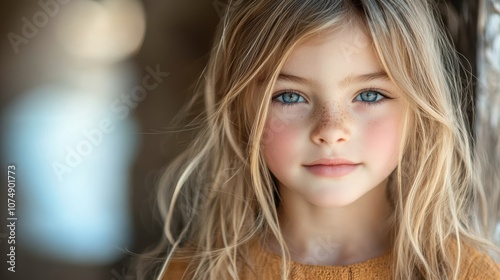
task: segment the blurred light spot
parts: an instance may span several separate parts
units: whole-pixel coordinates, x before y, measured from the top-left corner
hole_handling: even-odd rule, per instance
[[[131,241],[130,208],[128,204],[129,170],[137,144],[136,124],[129,119],[118,121],[104,102],[96,103],[93,93],[72,88],[56,86],[39,87],[24,95],[6,110],[4,117],[6,130],[2,132],[6,140],[3,145],[3,151],[9,161],[17,166],[17,204],[19,220],[18,243],[26,249],[42,255],[67,262],[90,263],[112,263],[123,256],[123,250]],[[67,165],[68,150],[74,149],[83,141],[92,142],[92,150],[77,164],[71,167],[71,172],[65,173],[61,181],[52,168],[55,162]],[[95,132],[101,120],[112,119],[113,131],[97,137],[95,133],[92,141],[83,132]]]
[[[75,0],[75,2],[67,7],[58,25],[58,38],[65,49],[72,55],[80,59],[106,62],[121,60],[129,56],[139,50],[144,39],[146,24],[144,10],[140,2],[133,0],[107,0],[99,2],[91,1]]]
[[[486,52],[486,59],[488,60],[489,66],[490,64],[495,72],[500,72],[500,14],[492,14],[488,16],[488,17],[485,23],[484,29],[484,36],[485,34],[484,40],[486,44],[485,46]]]

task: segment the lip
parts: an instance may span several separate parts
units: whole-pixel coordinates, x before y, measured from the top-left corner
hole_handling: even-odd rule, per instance
[[[332,159],[323,158],[310,163],[305,165],[305,166],[324,165],[328,166],[345,165],[357,165],[357,163],[344,159],[340,158],[336,158]]]
[[[304,166],[307,170],[315,175],[323,177],[332,177],[336,178],[344,176],[349,174],[356,170],[360,163],[355,163],[351,161],[343,159],[338,158],[336,159],[321,159],[313,162]]]

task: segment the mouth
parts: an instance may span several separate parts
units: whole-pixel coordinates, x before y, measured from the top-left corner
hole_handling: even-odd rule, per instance
[[[326,177],[332,177],[336,178],[344,176],[349,174],[356,170],[360,164],[359,163],[355,163],[351,161],[343,159],[320,159],[304,166],[308,171],[317,176]]]

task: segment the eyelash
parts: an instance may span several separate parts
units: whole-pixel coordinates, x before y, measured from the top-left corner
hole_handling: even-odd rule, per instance
[[[393,98],[386,97],[388,96],[384,94],[383,95],[382,90],[375,88],[367,88],[357,93],[356,98],[362,94],[362,93],[372,91],[370,92],[374,92],[383,97],[379,100],[377,101],[369,102],[363,101],[361,100],[364,105],[369,106],[373,106],[380,105],[384,102]]]
[[[301,102],[294,102],[288,103],[275,100],[281,96],[282,96],[286,93],[291,93],[296,94],[300,97],[304,98],[305,99],[300,93],[294,90],[283,90],[279,92],[278,93],[278,94],[273,97],[272,100],[273,102],[277,102],[281,104],[279,105],[286,106],[292,106],[298,103],[303,103]]]
[[[369,102],[364,101],[360,100],[364,105],[368,106],[372,106],[379,105],[383,102],[392,98],[387,97],[386,95],[382,93],[382,90],[375,88],[367,88],[362,90],[356,95],[356,99],[361,94],[365,92],[371,91],[374,92],[383,97],[383,98],[377,101]],[[275,100],[279,97],[282,96],[286,93],[291,93],[296,94],[300,97],[304,99],[305,99],[301,94],[301,93],[295,90],[282,90],[276,95],[272,98],[272,102],[277,102],[281,104],[279,105],[286,106],[292,106],[299,103],[303,103],[301,102],[292,102],[288,103]]]

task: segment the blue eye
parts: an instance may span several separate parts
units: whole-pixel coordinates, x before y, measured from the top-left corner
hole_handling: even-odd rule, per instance
[[[286,91],[274,97],[273,100],[276,100],[284,105],[292,105],[296,103],[300,103],[305,102],[305,99],[300,95],[294,92],[290,91]]]
[[[367,90],[362,92],[356,97],[356,99],[355,100],[364,102],[369,103],[375,103],[381,100],[387,98],[379,92],[374,90]]]

